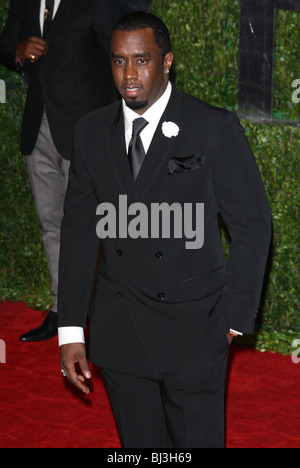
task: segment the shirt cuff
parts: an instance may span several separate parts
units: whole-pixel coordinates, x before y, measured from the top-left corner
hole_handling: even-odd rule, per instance
[[[80,327],[75,327],[72,326],[68,327],[62,327],[58,328],[58,340],[59,346],[60,346],[73,343],[85,343],[84,333],[84,329]]]
[[[237,331],[232,329],[229,330],[233,333],[239,334],[237,335],[243,336],[243,333]]]

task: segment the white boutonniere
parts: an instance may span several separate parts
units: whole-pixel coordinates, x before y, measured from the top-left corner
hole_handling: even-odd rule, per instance
[[[168,138],[177,137],[180,131],[178,125],[173,122],[167,122],[165,121],[162,125],[162,131],[164,135]]]

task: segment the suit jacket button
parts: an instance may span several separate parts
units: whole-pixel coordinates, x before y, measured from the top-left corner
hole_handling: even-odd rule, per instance
[[[160,300],[164,300],[166,296],[167,295],[163,292],[159,292],[161,293],[158,293],[158,297]]]
[[[121,257],[123,255],[123,251],[120,249],[119,248],[116,252],[116,256]]]
[[[121,299],[122,298],[124,297],[124,293],[122,291],[118,291],[118,295]]]
[[[156,251],[155,256],[157,259],[161,259],[163,257],[163,253],[160,251]]]

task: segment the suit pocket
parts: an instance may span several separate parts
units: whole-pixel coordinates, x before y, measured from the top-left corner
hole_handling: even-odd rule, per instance
[[[182,291],[186,299],[195,299],[199,298],[204,297],[220,289],[224,286],[225,282],[225,274],[224,265],[215,269],[195,277],[189,278],[184,280],[180,283]]]
[[[169,161],[167,169],[168,175],[187,173],[197,170],[201,169],[205,163],[205,156],[200,154],[201,153],[197,153],[190,156],[182,157],[172,157]]]

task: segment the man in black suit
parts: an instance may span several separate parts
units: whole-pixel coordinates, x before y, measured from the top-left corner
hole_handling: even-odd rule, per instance
[[[135,10],[144,4],[148,6],[149,1],[136,1],[131,6],[124,0],[11,0],[8,19],[0,38],[0,63],[8,68],[28,73],[28,91],[23,120],[21,140],[21,152],[27,156],[28,171],[37,212],[42,231],[42,236],[47,258],[52,285],[53,307],[42,326],[20,337],[21,341],[41,341],[57,335],[57,309],[58,259],[60,243],[60,228],[72,149],[74,129],[79,117],[88,112],[111,103],[117,98],[112,79],[109,55],[109,42],[113,25],[123,13]]]
[[[98,274],[91,315],[91,333],[90,354],[92,362],[100,367],[109,395],[123,447],[181,448],[202,447],[224,447],[224,389],[229,345],[236,334],[252,334],[259,303],[270,241],[271,221],[270,209],[258,168],[242,128],[235,114],[212,106],[181,92],[168,81],[173,59],[169,33],[162,21],[148,13],[132,13],[121,20],[114,30],[111,45],[111,57],[114,80],[123,101],[83,117],[77,127],[62,229],[59,299],[59,337],[62,371],[77,388],[89,394],[86,380],[92,377],[86,358],[83,333],[100,241],[102,245],[102,260]],[[219,213],[223,218],[231,235],[230,260],[225,262],[218,224]],[[82,372],[75,371],[78,362]]]

